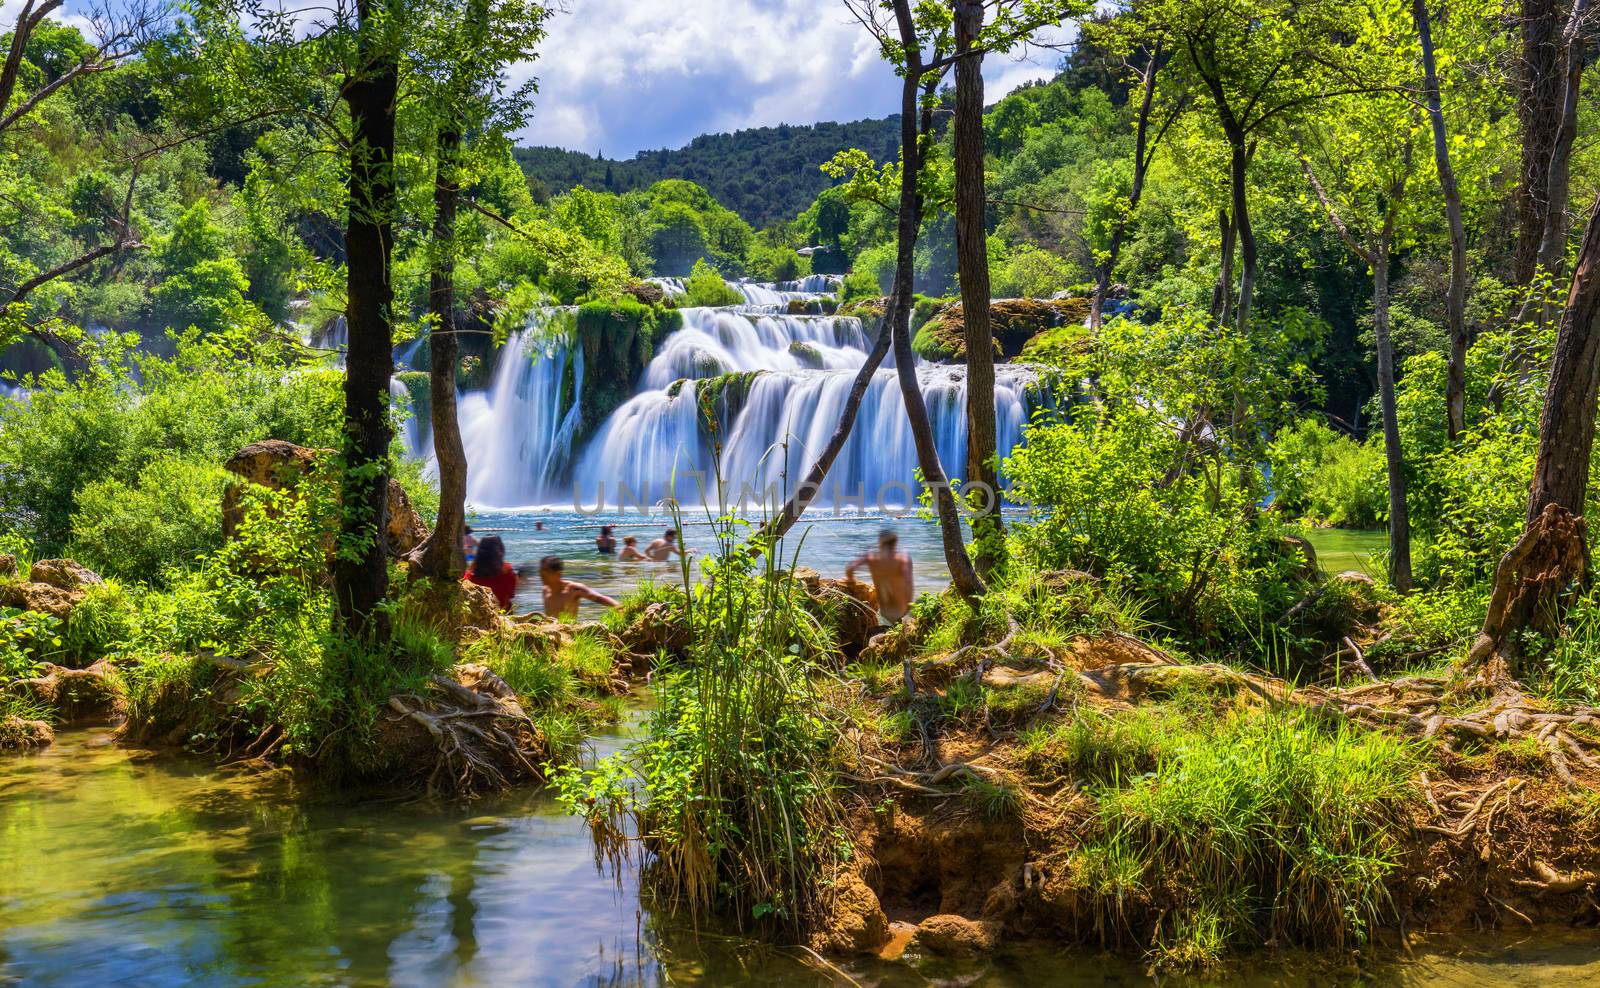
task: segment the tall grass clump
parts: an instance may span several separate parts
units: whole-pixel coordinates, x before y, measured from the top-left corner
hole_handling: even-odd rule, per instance
[[[727,514],[712,521],[715,550],[700,564],[702,580],[692,581],[689,561],[682,563],[684,613],[693,635],[688,660],[658,678],[657,703],[642,740],[587,772],[571,768],[557,778],[565,801],[588,818],[602,845],[615,858],[634,842],[645,857],[644,885],[656,901],[697,918],[718,916],[741,928],[794,936],[802,933],[819,912],[832,868],[847,850],[833,793],[834,730],[817,713],[821,700],[813,689],[811,656],[821,652],[827,632],[804,610],[801,588],[780,566],[782,546],[740,542],[748,524]]]
[[[1154,771],[1100,793],[1098,815],[1104,839],[1098,847],[1133,848],[1144,866],[1138,876],[1129,875],[1124,861],[1110,871],[1144,890],[1158,912],[1152,942],[1160,960],[1178,967],[1211,962],[1233,942],[1274,940],[1342,949],[1365,941],[1371,929],[1393,909],[1386,881],[1402,861],[1407,814],[1416,793],[1411,783],[1424,755],[1409,741],[1342,723],[1330,726],[1305,713],[1236,711],[1196,728],[1158,752]],[[1084,866],[1085,874],[1108,871]]]

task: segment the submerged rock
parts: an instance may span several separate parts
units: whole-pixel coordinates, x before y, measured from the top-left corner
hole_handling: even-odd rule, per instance
[[[910,943],[911,948],[942,956],[967,956],[992,950],[999,940],[999,924],[983,921],[976,921],[954,914],[939,914],[927,918],[920,923]]]

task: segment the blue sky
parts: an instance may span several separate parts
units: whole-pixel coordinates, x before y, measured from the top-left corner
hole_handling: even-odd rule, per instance
[[[569,12],[553,17],[540,59],[512,70],[513,78],[538,77],[540,90],[532,120],[519,136],[519,143],[565,147],[615,159],[631,157],[639,150],[681,146],[699,134],[752,127],[885,116],[898,108],[898,81],[866,33],[839,0],[568,0]],[[986,63],[987,96],[991,102],[1024,81],[1052,76],[1060,54],[1035,48],[1024,57],[991,57]],[[1044,32],[1054,42],[1071,36],[1067,27]]]

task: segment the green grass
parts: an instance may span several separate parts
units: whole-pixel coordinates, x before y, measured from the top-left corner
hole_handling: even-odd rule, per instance
[[[1343,949],[1361,942],[1393,910],[1386,881],[1402,861],[1406,813],[1416,797],[1412,782],[1424,759],[1421,748],[1394,736],[1341,724],[1331,727],[1299,712],[1240,709],[1181,725],[1152,714],[1121,715],[1062,730],[1038,743],[1041,751],[1055,751],[1109,784],[1098,791],[1098,838],[1083,845],[1075,871],[1094,887],[1146,888],[1157,911],[1151,942],[1161,963],[1179,967],[1211,962],[1230,944],[1274,940]],[[1130,855],[1143,865],[1135,877],[1129,868]]]

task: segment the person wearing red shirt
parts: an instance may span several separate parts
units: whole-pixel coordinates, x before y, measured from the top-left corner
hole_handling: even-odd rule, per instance
[[[510,611],[518,584],[518,576],[512,566],[505,561],[505,549],[502,538],[491,535],[479,540],[475,557],[465,576],[468,581],[488,588],[493,592],[502,611]]]

